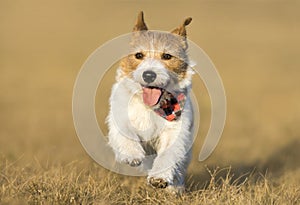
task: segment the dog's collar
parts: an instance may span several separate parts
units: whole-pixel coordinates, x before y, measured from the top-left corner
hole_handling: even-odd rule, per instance
[[[179,119],[182,113],[186,99],[186,96],[184,92],[181,92],[172,94],[166,91],[163,91],[163,94],[162,94],[158,103],[158,104],[152,107],[153,111],[159,115],[160,116],[169,121],[173,121]]]

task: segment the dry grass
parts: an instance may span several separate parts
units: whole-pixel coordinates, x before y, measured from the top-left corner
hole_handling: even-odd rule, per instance
[[[300,103],[300,69],[300,17],[298,1],[184,1],[176,3],[157,1],[130,2],[126,1],[111,2],[94,0],[86,2],[73,0],[40,2],[36,0],[20,1],[1,0],[0,5],[0,199],[0,204],[172,204],[300,204],[300,151]],[[210,122],[210,111],[209,98],[199,77],[194,78],[194,87],[201,114],[201,125],[194,147],[193,159],[188,172],[187,193],[177,196],[147,186],[144,177],[135,177],[121,176],[111,173],[93,162],[84,151],[75,134],[71,113],[72,89],[80,67],[90,53],[103,43],[119,35],[131,31],[136,13],[143,9],[148,26],[155,29],[170,30],[177,26],[186,16],[192,16],[194,20],[188,30],[189,37],[206,51],[216,64],[224,83],[228,101],[227,120],[223,136],[212,156],[204,162],[198,162],[197,158]],[[107,111],[107,105],[110,87],[114,79],[114,71],[110,70],[98,89],[99,93],[96,101],[98,120],[103,131],[108,131],[103,121]]]
[[[10,164],[2,163],[0,181],[1,185],[0,198],[0,204],[10,204],[14,203],[21,204],[102,204],[207,204],[296,204],[300,202],[300,188],[295,184],[280,184],[281,177],[273,182],[263,175],[256,176],[252,174],[247,174],[235,179],[233,174],[230,168],[222,169],[207,170],[210,176],[210,180],[205,184],[196,186],[190,183],[187,189],[187,192],[177,196],[163,190],[157,190],[145,185],[144,178],[137,178],[120,176],[109,172],[100,168],[97,164],[91,163],[73,162],[67,165],[59,165],[47,167],[42,167],[38,162],[22,168],[18,168]]]

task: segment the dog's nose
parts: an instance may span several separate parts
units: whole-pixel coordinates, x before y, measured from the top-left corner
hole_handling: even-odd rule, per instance
[[[148,71],[143,72],[142,76],[144,80],[146,83],[150,83],[154,82],[154,81],[156,78],[156,73],[152,71],[148,70]]]

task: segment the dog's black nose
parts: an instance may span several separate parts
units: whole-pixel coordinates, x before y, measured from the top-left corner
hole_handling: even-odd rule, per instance
[[[148,70],[148,71],[143,72],[142,76],[144,80],[146,83],[150,83],[154,82],[154,81],[156,78],[156,73],[152,71]]]

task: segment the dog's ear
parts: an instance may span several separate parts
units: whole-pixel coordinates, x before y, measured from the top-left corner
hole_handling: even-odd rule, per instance
[[[186,37],[186,29],[185,27],[190,24],[190,23],[192,20],[192,18],[190,17],[188,18],[186,18],[182,24],[178,27],[176,28],[172,31],[171,32],[171,33],[176,34],[181,36]]]
[[[140,11],[137,17],[136,23],[133,29],[134,33],[136,31],[139,31],[148,30],[148,29],[144,21],[144,17],[143,12],[142,10],[141,13]]]

